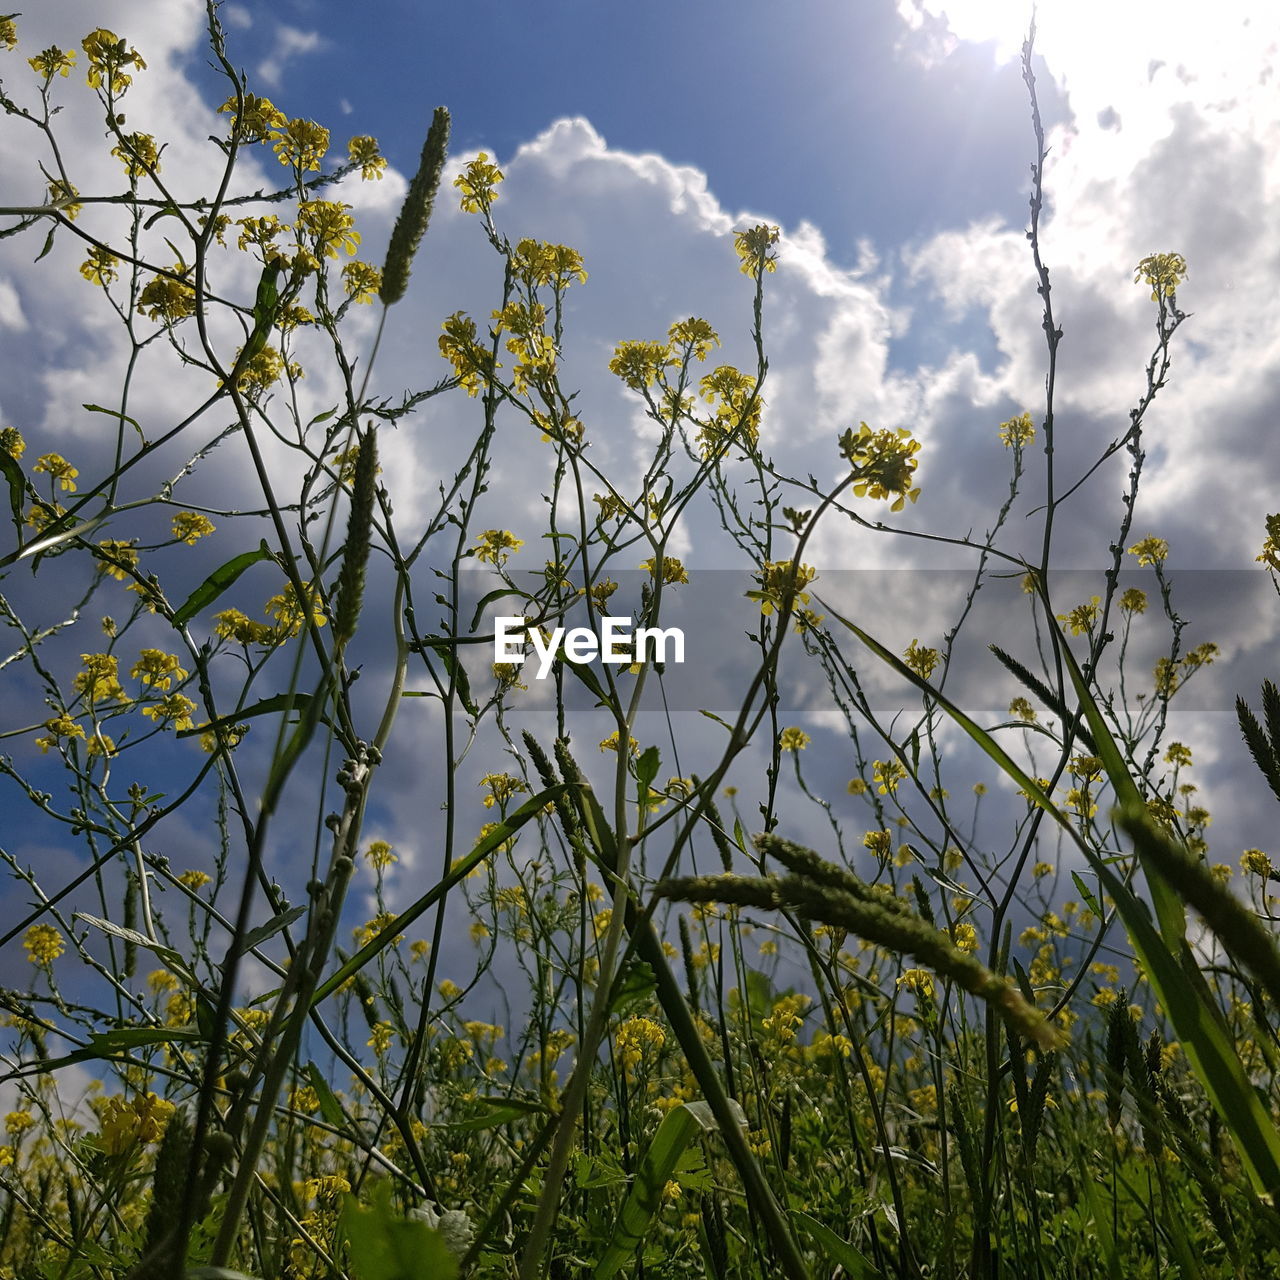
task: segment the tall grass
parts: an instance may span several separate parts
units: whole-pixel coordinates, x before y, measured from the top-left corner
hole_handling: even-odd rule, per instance
[[[721,338],[696,315],[616,347],[611,366],[652,422],[642,475],[604,474],[564,356],[568,290],[590,286],[575,249],[503,233],[500,168],[483,154],[463,166],[452,188],[496,256],[493,325],[453,312],[437,340],[450,376],[397,399],[378,390],[373,355],[422,251],[445,167],[450,116],[437,108],[382,269],[361,259],[343,183],[377,178],[385,162],[369,137],[327,169],[328,131],[255,95],[234,68],[212,3],[208,46],[227,83],[216,176],[199,202],[168,190],[157,139],[125,130],[123,106],[144,55],[102,29],[81,46],[90,86],[63,87],[64,52],[44,50],[26,81],[2,89],[8,124],[46,147],[46,203],[4,210],[5,231],[83,247],[83,276],[126,333],[119,385],[87,408],[113,440],[93,474],[12,427],[0,434],[13,537],[4,556],[8,707],[6,864],[23,907],[3,942],[31,960],[27,988],[2,991],[12,1107],[0,1156],[0,1272],[7,1277],[417,1276],[1008,1277],[1258,1276],[1280,1268],[1275,1011],[1280,959],[1265,923],[1277,874],[1265,852],[1246,850],[1247,893],[1206,860],[1208,814],[1189,798],[1190,749],[1165,739],[1169,704],[1216,650],[1184,651],[1160,539],[1133,539],[1146,414],[1171,373],[1185,261],[1153,253],[1135,271],[1155,306],[1153,349],[1127,431],[1096,462],[1126,452],[1130,477],[1098,595],[1079,605],[1049,591],[1066,487],[1055,466],[1059,324],[1040,239],[1046,148],[1028,42],[1022,55],[1035,139],[1029,269],[1044,306],[1046,400],[990,431],[1012,458],[1010,494],[987,537],[940,539],[973,555],[972,586],[942,646],[892,651],[804,561],[817,530],[844,521],[889,537],[876,512],[916,502],[919,441],[864,424],[829,442],[838,484],[783,473],[769,456],[768,280],[786,246],[767,224],[734,233],[753,335],[746,369],[710,360]],[[499,613],[552,629],[623,613],[658,627],[693,583],[670,547],[702,510],[715,512],[754,581],[741,603],[755,653],[714,751],[675,732],[645,741],[643,711],[669,684],[663,665],[554,664],[555,717],[526,715],[529,667],[483,661]],[[992,646],[1015,695],[1001,724],[982,723],[945,690],[960,627],[981,629],[980,589],[1016,573],[1044,642],[1037,656]],[[394,516],[396,477],[382,475],[380,434],[445,394],[476,423],[435,506],[411,524]],[[535,432],[548,456],[546,572],[517,578],[511,560],[522,545],[488,492],[506,432]],[[844,797],[824,796],[803,754],[813,739],[782,719],[783,656],[824,680],[855,766]],[[56,141],[58,93],[96,94],[130,187],[123,197],[75,192]],[[1101,677],[1114,633],[1158,625],[1145,592],[1119,585],[1126,548],[1152,569],[1171,638],[1139,717]],[[410,696],[429,700],[431,743],[414,877],[396,875],[396,848],[378,837],[413,742],[398,713]],[[955,724],[1018,789],[1016,841],[995,852],[964,825],[987,788],[938,747],[944,723]],[[1039,442],[1045,471],[1040,558],[1010,553],[1006,523]],[[204,376],[205,395],[178,424],[151,425],[139,380],[179,368]],[[1241,699],[1241,731],[1277,795],[1280,701],[1267,683],[1261,723]],[[913,701],[909,733],[883,723],[865,689],[869,671],[896,672]],[[289,175],[279,190],[237,196],[237,163],[254,147]],[[201,478],[229,450],[246,489],[229,504]],[[75,854],[74,876],[14,852],[26,835]],[[353,307],[381,305],[373,352],[350,350]],[[303,369],[335,377],[341,402],[315,412]],[[181,842],[201,826],[215,834],[207,862],[188,866]],[[1260,560],[1280,572],[1272,517]]]

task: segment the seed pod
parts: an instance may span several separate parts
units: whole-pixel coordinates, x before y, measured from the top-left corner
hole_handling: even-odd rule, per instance
[[[383,270],[379,297],[386,307],[400,300],[406,291],[413,258],[427,228],[446,157],[450,126],[450,117],[447,108],[437,107],[422,150],[418,169],[411,183],[391,236]]]

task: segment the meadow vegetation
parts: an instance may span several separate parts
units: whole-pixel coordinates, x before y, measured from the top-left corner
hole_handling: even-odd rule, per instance
[[[175,156],[126,109],[147,52],[100,28],[74,49],[26,49],[20,18],[0,18],[0,104],[39,157],[43,202],[3,210],[3,233],[46,253],[76,243],[86,299],[123,332],[117,382],[84,408],[113,447],[91,471],[67,442],[17,422],[0,431],[6,511],[4,831],[10,952],[25,948],[27,985],[0,991],[8,1105],[0,1154],[0,1277],[514,1277],[1228,1277],[1280,1273],[1277,1003],[1280,962],[1270,931],[1278,873],[1260,848],[1212,862],[1189,747],[1167,735],[1168,706],[1217,650],[1184,646],[1164,540],[1134,524],[1147,413],[1171,371],[1186,261],[1155,251],[1134,272],[1152,304],[1152,354],[1125,432],[1099,457],[1129,464],[1109,564],[1086,602],[1051,597],[1055,519],[1071,489],[1053,467],[1059,322],[1039,237],[1045,143],[1026,44],[1034,151],[1028,270],[1044,304],[1046,401],[988,429],[1010,467],[1009,498],[984,538],[938,538],[972,553],[972,585],[954,630],[898,654],[829,600],[805,552],[819,527],[849,521],[876,538],[899,537],[878,516],[928,504],[915,475],[928,453],[906,428],[850,423],[814,476],[784,474],[770,458],[768,286],[786,246],[773,225],[743,226],[725,246],[754,341],[744,367],[720,361],[721,337],[697,314],[617,344],[609,367],[648,414],[647,459],[637,474],[604,475],[564,351],[567,297],[591,283],[573,247],[503,234],[501,168],[483,153],[445,175],[450,115],[437,108],[381,266],[367,259],[346,192],[387,167],[373,137],[353,136],[336,166],[330,130],[257,95],[236,70],[211,2],[208,51],[226,79],[200,200],[169,190]],[[665,671],[556,661],[557,717],[521,720],[530,668],[475,661],[496,612],[550,629],[621,612],[654,626],[694,572],[668,550],[695,511],[713,511],[755,579],[747,603],[757,660],[713,754],[636,738],[637,711]],[[492,312],[443,318],[438,382],[395,396],[379,388],[375,358],[439,200],[458,200],[494,253]],[[1041,641],[1037,653],[995,651],[1011,702],[999,724],[979,724],[944,689],[957,633],[982,628],[980,587],[994,574],[1019,577]],[[415,524],[393,516],[397,480],[379,467],[379,443],[447,400],[475,424],[459,465]],[[396,877],[397,848],[368,834],[409,695],[428,698],[434,740],[414,879]],[[847,793],[823,796],[805,778],[814,734],[779,717],[783,651],[820,673],[847,727]],[[508,530],[488,486],[506,434],[524,432],[546,449],[547,527]],[[125,191],[76,189],[78,158],[57,147],[60,99],[94,94]],[[942,725],[956,727],[1018,791],[1010,846],[986,848],[969,823],[988,786],[937,748]],[[1033,562],[1003,550],[1007,518],[1031,465],[1045,466],[1042,554]],[[1270,684],[1240,722],[1263,777],[1280,800],[1280,696]],[[910,708],[905,732],[878,719],[859,677],[871,664],[900,676]],[[168,368],[204,391],[180,422],[153,417],[143,386]],[[1129,636],[1167,634],[1167,655],[1119,683]],[[477,1009],[493,971],[521,989],[508,1026]],[[200,476],[230,453],[246,488],[224,503]],[[564,700],[584,685],[598,733],[565,735]],[[208,863],[185,864],[179,821],[215,831]],[[236,172],[247,153],[279,175],[276,189],[246,191]],[[1280,516],[1271,516],[1258,560],[1280,575]],[[768,766],[752,788],[732,768],[763,742]],[[817,849],[793,838],[817,804],[829,835]],[[470,953],[446,947],[448,915],[469,921]],[[364,307],[381,314],[373,342],[350,333]],[[459,775],[472,753],[487,762],[478,795]],[[75,854],[45,863],[19,852],[34,841]],[[1151,592],[1119,583],[1130,565],[1149,572]],[[339,388],[337,403],[315,407],[315,384]],[[535,587],[513,569],[546,560]]]

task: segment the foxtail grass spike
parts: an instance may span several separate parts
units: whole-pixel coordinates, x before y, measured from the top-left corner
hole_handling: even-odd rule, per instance
[[[1264,714],[1267,721],[1270,738],[1242,698],[1237,697],[1236,704],[1238,718],[1243,735],[1253,757],[1276,797],[1280,800],[1280,697],[1273,682],[1265,681],[1263,689]]]
[[[379,298],[388,307],[402,299],[406,291],[413,259],[427,229],[446,157],[450,128],[450,117],[447,108],[437,106],[421,154],[418,169],[411,183],[391,236],[383,270]]]
[[[374,516],[377,467],[376,431],[370,426],[359,444],[352,489],[347,538],[337,588],[334,624],[335,642],[340,646],[346,644],[354,634],[361,609]]]

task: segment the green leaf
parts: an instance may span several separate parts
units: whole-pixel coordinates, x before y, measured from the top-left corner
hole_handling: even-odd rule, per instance
[[[485,1113],[447,1125],[450,1129],[460,1131],[479,1131],[499,1126],[532,1115],[547,1115],[547,1108],[539,1102],[514,1097],[480,1096],[473,1101],[489,1109]]]
[[[660,765],[660,754],[657,746],[650,746],[641,754],[636,766],[637,777],[642,793],[647,789],[657,775]]]
[[[302,904],[281,912],[265,923],[249,932],[240,943],[239,954],[244,954],[281,931],[305,914],[307,906]]]
[[[316,1094],[322,1115],[327,1122],[337,1128],[345,1127],[346,1118],[339,1101],[333,1093],[324,1077],[314,1062],[308,1062],[307,1071],[311,1086]]]
[[[391,1190],[386,1179],[374,1185],[371,1205],[365,1209],[352,1195],[345,1196],[339,1226],[349,1245],[352,1274],[360,1280],[454,1280],[458,1273],[457,1260],[445,1243],[443,1233],[425,1223],[404,1218],[393,1210],[390,1202]]]
[[[311,1001],[311,1008],[315,1007],[390,944],[400,932],[426,912],[489,855],[509,839],[527,822],[542,813],[544,807],[568,790],[563,783],[535,795],[518,808],[473,847],[469,853],[457,861],[447,876],[397,916],[396,920],[358,951],[318,987]]]
[[[706,1101],[696,1101],[675,1106],[665,1116],[640,1164],[630,1191],[616,1219],[609,1243],[594,1271],[594,1280],[608,1280],[630,1261],[643,1242],[660,1209],[664,1188],[676,1172],[681,1159],[692,1140],[702,1132],[716,1130],[718,1126]],[[741,1124],[746,1127],[746,1118],[737,1103],[732,1103]]]
[[[97,928],[102,931],[127,943],[141,947],[152,952],[179,972],[186,973],[187,969],[179,953],[168,947],[152,940],[140,932],[82,912],[77,912],[74,917]]]
[[[200,1042],[204,1038],[197,1027],[119,1027],[108,1032],[94,1034],[89,1037],[89,1048],[95,1053],[103,1056],[116,1054],[123,1051],[149,1045],[179,1041],[190,1042]]]
[[[651,999],[655,989],[655,977],[651,967],[643,961],[633,960],[613,986],[609,1008],[613,1016],[624,1017],[633,1009]]]
[[[242,710],[220,718],[207,724],[184,730],[179,730],[176,736],[182,738],[205,734],[217,728],[228,727],[244,720],[280,711],[302,713],[309,707],[313,700],[313,695],[299,692],[291,694],[284,693],[271,696]]]
[[[500,588],[489,592],[478,601],[470,626],[470,631],[474,632],[478,629],[480,621],[485,609],[491,604],[502,598],[509,596],[519,596],[526,599],[526,593],[514,588]]]
[[[827,1255],[830,1261],[839,1265],[854,1280],[878,1280],[883,1274],[858,1249],[806,1212],[793,1210],[791,1216],[796,1225],[816,1242]]]
[[[100,413],[127,423],[133,427],[144,447],[147,443],[145,435],[139,423],[133,418],[117,410],[91,403],[85,403],[81,405],[87,412]]]
[[[220,596],[252,565],[272,557],[264,540],[257,550],[241,554],[228,561],[208,576],[175,613],[173,622],[180,626],[184,625]]]

